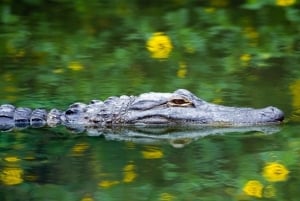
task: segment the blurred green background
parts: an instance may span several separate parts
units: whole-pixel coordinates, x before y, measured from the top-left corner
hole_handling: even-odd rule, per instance
[[[299,148],[300,94],[300,3],[295,0],[181,0],[150,1],[124,0],[1,0],[0,8],[0,103],[10,103],[21,106],[65,109],[69,104],[79,101],[87,102],[93,99],[104,99],[110,96],[131,95],[152,91],[170,92],[180,88],[186,88],[205,100],[226,105],[261,107],[272,105],[280,108],[285,112],[288,123],[281,127],[281,131],[272,135],[266,135],[261,132],[237,133],[221,136],[210,136],[193,141],[183,139],[187,144],[183,149],[175,149],[168,144],[160,145],[143,145],[130,142],[107,141],[102,138],[69,135],[55,129],[25,130],[0,134],[0,200],[7,200],[157,200],[164,201],[187,200],[288,200],[299,200],[300,168]]]

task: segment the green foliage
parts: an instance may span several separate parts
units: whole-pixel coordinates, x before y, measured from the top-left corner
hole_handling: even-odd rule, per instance
[[[287,60],[293,63],[299,62],[299,30],[298,25],[300,18],[296,3],[286,6],[277,6],[275,1],[250,1],[234,3],[224,2],[214,0],[209,3],[202,3],[190,1],[170,1],[158,4],[154,2],[144,4],[133,1],[80,1],[52,1],[46,2],[38,0],[30,1],[4,1],[0,6],[2,12],[0,34],[1,40],[1,72],[13,77],[12,83],[2,83],[1,99],[5,102],[14,102],[23,100],[24,93],[36,94],[43,98],[42,94],[50,93],[54,96],[61,97],[62,92],[70,95],[69,100],[86,100],[85,94],[95,93],[100,94],[100,99],[109,95],[132,92],[138,93],[149,90],[172,90],[178,87],[201,91],[202,96],[212,99],[216,96],[215,91],[222,92],[232,88],[241,89],[243,84],[226,84],[236,73],[240,76],[253,69],[275,69],[274,60]],[[170,39],[174,47],[168,59],[160,61],[150,57],[150,53],[146,50],[146,42],[154,32],[165,32]],[[69,67],[74,62],[78,63],[78,68]],[[286,71],[292,70],[287,66],[279,66]],[[34,76],[27,76],[28,72],[34,72]],[[9,92],[8,88],[15,88],[14,92]],[[169,81],[161,82],[165,77]],[[211,80],[211,75],[216,78]],[[221,92],[219,99],[223,96]]]
[[[299,98],[295,92],[292,98],[288,88],[294,80],[300,78],[299,61],[300,41],[299,28],[300,18],[299,3],[291,1],[290,5],[278,5],[279,1],[271,0],[262,1],[258,0],[237,1],[221,0],[199,1],[175,0],[142,2],[138,1],[62,0],[43,1],[39,0],[5,0],[0,3],[0,103],[13,103],[21,106],[54,108],[64,109],[68,104],[78,101],[87,102],[91,99],[102,99],[112,95],[133,94],[149,91],[172,91],[177,88],[187,88],[209,101],[239,105],[258,106],[277,105],[286,111],[291,111],[291,99],[297,104]],[[250,138],[240,136],[228,137],[210,137],[196,141],[187,147],[179,150],[166,146],[156,146],[164,154],[164,158],[152,160],[141,158],[142,145],[131,145],[126,143],[105,141],[101,138],[72,137],[59,134],[64,131],[57,131],[55,136],[47,130],[38,131],[20,132],[16,135],[0,135],[0,167],[2,181],[6,178],[3,173],[4,167],[15,168],[24,172],[23,184],[13,186],[4,186],[0,196],[2,200],[15,198],[15,192],[23,199],[96,200],[116,200],[125,195],[127,200],[252,200],[243,193],[243,187],[247,181],[256,180],[267,186],[261,174],[262,168],[269,161],[281,162],[291,170],[291,178],[287,183],[275,185],[280,200],[285,192],[298,193],[295,186],[299,184],[298,163],[299,142],[297,130],[288,130],[274,137],[269,136]],[[154,35],[161,32],[172,42],[167,45],[160,39],[154,40],[155,51],[171,51],[162,58],[153,58],[146,46],[148,40]],[[134,163],[137,179],[130,183],[123,183],[123,170],[127,163]],[[11,164],[5,161],[5,157],[17,156],[18,162]],[[286,134],[291,135],[289,140],[285,139]],[[106,181],[102,187],[100,181]]]

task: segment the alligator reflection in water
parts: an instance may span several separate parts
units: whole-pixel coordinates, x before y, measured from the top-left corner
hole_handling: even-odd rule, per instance
[[[108,129],[109,128],[95,127],[87,128],[85,132],[88,136],[103,136],[107,140],[125,141],[132,142],[139,144],[170,144],[176,148],[181,148],[188,144],[192,142],[200,139],[206,136],[214,135],[237,134],[258,133],[267,135],[276,133],[280,131],[281,127],[278,125],[270,125],[268,126],[234,127],[222,127],[200,126],[184,126],[178,127],[163,126],[141,127],[120,127]]]

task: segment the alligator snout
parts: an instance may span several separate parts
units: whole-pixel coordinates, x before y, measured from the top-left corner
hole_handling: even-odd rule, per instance
[[[279,109],[275,107],[271,106],[267,107],[263,109],[262,110],[262,114],[261,112],[263,122],[264,120],[268,122],[282,122],[284,119],[284,115],[283,111],[282,111]]]

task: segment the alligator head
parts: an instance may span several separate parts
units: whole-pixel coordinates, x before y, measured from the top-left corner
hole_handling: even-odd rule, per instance
[[[199,98],[187,90],[183,89],[179,89],[172,93],[146,93],[136,97],[132,103],[128,107],[125,119],[126,124],[144,125],[171,124],[177,125],[180,124],[195,124],[200,125],[223,126],[239,126],[262,125],[266,124],[279,123],[283,121],[284,115],[282,111],[275,107],[270,106],[265,108],[259,109],[250,108],[230,107],[209,103]]]

